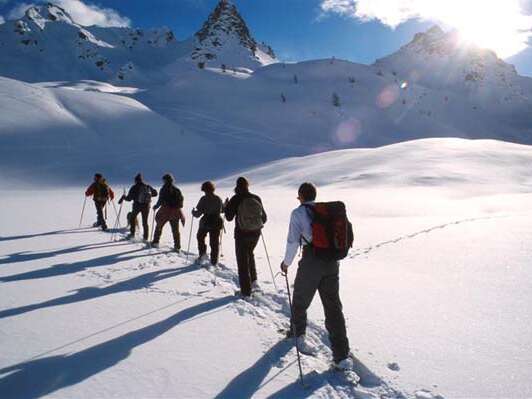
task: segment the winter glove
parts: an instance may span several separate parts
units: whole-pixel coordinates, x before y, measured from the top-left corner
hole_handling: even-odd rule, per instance
[[[290,266],[286,265],[283,261],[280,266],[280,268],[282,272],[282,273],[286,275],[288,271],[288,267]]]
[[[125,196],[124,195],[119,199],[118,204],[120,204],[121,205],[125,199]]]
[[[183,227],[184,225],[185,227],[185,222],[186,220],[184,215],[182,213],[180,219]]]
[[[160,205],[157,204],[153,206],[153,210],[155,210],[159,209]]]

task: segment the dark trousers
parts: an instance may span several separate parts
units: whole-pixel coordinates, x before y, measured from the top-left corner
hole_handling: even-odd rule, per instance
[[[98,201],[94,200],[95,205],[97,214],[97,225],[102,227],[106,229],[107,227],[104,215],[104,209],[106,205],[106,201]]]
[[[136,231],[137,223],[137,217],[139,213],[141,214],[143,229],[143,239],[147,241],[149,234],[149,227],[148,220],[150,209],[150,204],[134,204],[130,217],[130,233],[134,236]]]
[[[206,254],[207,248],[205,241],[207,234],[209,235],[209,243],[211,250],[210,256],[211,264],[215,266],[218,262],[219,252],[219,242],[221,230],[219,229],[208,229],[200,228],[197,233],[198,249],[200,256]]]
[[[307,322],[307,310],[311,303],[316,292],[320,295],[325,315],[325,326],[328,332],[333,354],[334,361],[338,362],[346,358],[349,353],[349,344],[346,332],[345,320],[339,295],[339,264],[335,261],[326,261],[316,258],[310,248],[304,247],[303,256],[299,264],[294,284],[293,301],[293,315],[292,322],[295,327],[296,337],[305,334]]]
[[[154,233],[154,238],[153,243],[159,243],[164,225],[169,221],[171,228],[174,241],[174,249],[181,250],[180,240],[179,221],[180,210],[176,208],[172,208],[163,206],[156,214],[156,227]]]
[[[254,236],[237,237],[235,240],[235,246],[238,269],[240,289],[243,296],[247,296],[251,295],[251,284],[257,280],[257,275],[254,254],[254,250],[258,242],[260,236]]]

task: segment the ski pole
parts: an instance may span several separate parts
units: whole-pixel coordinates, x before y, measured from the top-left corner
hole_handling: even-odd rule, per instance
[[[119,222],[119,217],[118,217],[119,215],[117,211],[116,206],[114,200],[111,201],[111,202],[113,206],[115,214],[117,218],[118,226],[118,228],[121,228],[120,221]]]
[[[221,231],[220,234],[221,232],[219,239],[220,255],[221,259],[222,258],[224,257],[223,250],[223,235]]]
[[[299,370],[301,384],[304,386],[303,376],[303,372],[301,362],[301,358],[299,349],[298,338],[296,335],[295,325],[293,322],[293,309],[289,284],[288,277],[288,273],[283,273],[285,278],[287,290],[290,312],[291,317],[290,318],[291,329],[295,344],[297,354],[297,358]]]
[[[79,228],[81,228],[85,209],[87,200],[87,196],[85,196],[85,197],[82,209],[81,215],[80,217]]]
[[[191,226],[190,230],[188,243],[187,250],[186,258],[186,262],[188,262],[188,260],[190,249],[192,233],[194,221],[194,217],[192,215],[191,222]]]
[[[267,248],[263,234],[261,231],[261,236],[267,259],[270,271],[271,272],[272,282],[276,291],[277,293],[278,291],[278,289],[276,284],[274,275],[270,260]]]
[[[155,226],[155,223],[156,211],[154,210],[151,211],[153,212],[152,221],[150,235],[150,241],[149,245],[151,248],[152,244],[154,235]]]
[[[120,225],[120,217],[123,205],[123,202],[122,202],[119,207],[119,209],[117,217],[114,225],[113,232],[111,237],[111,241],[114,241],[115,235],[116,237],[116,232],[117,228],[121,228]]]
[[[223,223],[222,227],[222,231],[220,233],[220,255],[222,259],[224,257],[223,250],[223,236],[226,232],[225,226]]]

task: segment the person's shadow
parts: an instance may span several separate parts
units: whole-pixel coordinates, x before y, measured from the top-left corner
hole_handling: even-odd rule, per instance
[[[288,340],[282,340],[269,349],[255,364],[235,377],[214,399],[218,399],[251,398],[262,385],[264,380],[270,371],[275,365],[279,364],[281,359],[288,353],[293,346],[292,342]]]
[[[0,264],[11,264],[38,260],[73,253],[75,253],[97,249],[101,249],[119,246],[128,245],[124,242],[118,243],[102,242],[104,243],[99,243],[84,245],[61,249],[60,250],[45,252],[35,252],[37,253],[26,251],[18,252],[7,255],[0,259]]]
[[[8,276],[0,277],[0,282],[9,282],[33,279],[55,277],[80,272],[88,268],[112,265],[113,264],[143,257],[152,256],[148,253],[126,256],[124,255],[129,255],[144,251],[145,247],[136,249],[120,253],[117,253],[100,257],[71,263],[56,264],[51,267]]]
[[[67,234],[86,233],[95,232],[94,228],[85,227],[81,228],[69,229],[45,232],[25,235],[11,236],[0,236],[0,242],[24,239],[29,239],[38,237],[42,237],[56,235]]]
[[[39,303],[0,311],[0,319],[2,318],[14,316],[40,309],[85,301],[117,293],[136,290],[146,288],[159,281],[197,270],[198,266],[194,264],[185,267],[159,270],[134,277],[130,279],[113,284],[103,288],[93,287],[88,287],[77,290],[71,294]]]
[[[88,348],[76,353],[48,357],[29,361],[1,369],[0,375],[5,375],[0,378],[0,391],[2,399],[19,398],[31,399],[51,394],[58,390],[81,382],[115,365],[128,357],[133,349],[154,339],[183,322],[199,315],[227,305],[234,300],[234,296],[227,296],[218,299],[202,303],[185,309],[166,319],[149,326],[136,330],[106,342]]]
[[[280,364],[281,359],[293,348],[293,340],[282,340],[269,349],[255,364],[235,377],[214,399],[231,399],[235,398],[244,399],[252,398],[257,392],[274,378],[273,376],[269,381],[264,381],[266,377],[273,367]],[[270,395],[269,398],[276,399],[291,399],[308,398],[317,390],[326,385],[330,385],[335,388],[341,387],[345,389],[354,388],[351,384],[339,378],[334,370],[326,370],[320,373],[313,371],[303,376],[304,387],[299,379]],[[359,384],[366,388],[372,388],[382,385],[383,381],[359,360],[355,358],[354,369],[361,379]],[[296,362],[294,361],[284,368],[286,369]]]
[[[331,368],[320,373],[313,371],[305,375],[303,379],[305,385],[303,386],[299,380],[295,381],[272,394],[267,398],[272,399],[301,399],[311,397],[312,393],[324,386],[329,385],[336,389],[341,389],[345,392],[351,390],[351,394],[348,394],[349,397],[356,397],[355,386],[342,378],[338,373]],[[357,358],[354,358],[354,367],[353,369],[360,378],[359,386],[366,388],[374,388],[385,384],[382,380]],[[392,394],[394,398],[404,398],[404,395],[390,387],[386,387],[388,391]]]

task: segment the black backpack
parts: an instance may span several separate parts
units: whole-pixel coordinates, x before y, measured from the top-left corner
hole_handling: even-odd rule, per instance
[[[107,202],[107,201],[109,197],[109,188],[105,181],[99,181],[95,183],[94,188],[94,192],[93,197],[95,201],[102,202]]]
[[[146,184],[141,184],[138,189],[137,196],[135,203],[136,202],[140,204],[147,204],[151,202],[152,195],[150,187]]]
[[[169,188],[168,199],[168,206],[172,207],[181,208],[183,207],[184,198],[181,192],[178,188],[174,186],[170,186]]]
[[[316,203],[312,205],[305,205],[311,217],[312,223],[312,242],[310,244],[316,257],[326,260],[340,260],[345,258],[353,245],[354,237],[352,225],[347,218],[346,208],[344,202],[339,202]]]

